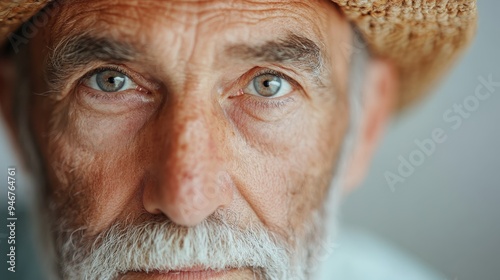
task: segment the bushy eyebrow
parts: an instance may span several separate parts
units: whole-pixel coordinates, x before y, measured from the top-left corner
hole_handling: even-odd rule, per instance
[[[129,44],[106,37],[97,37],[85,34],[64,38],[49,52],[45,65],[45,77],[51,91],[55,93],[61,90],[68,79],[77,71],[84,68],[90,63],[96,61],[120,64],[134,60],[140,55],[138,48]],[[323,86],[322,78],[326,72],[324,65],[325,58],[324,51],[313,41],[305,37],[293,34],[257,45],[246,44],[237,44],[226,47],[224,52],[232,59],[238,59],[247,62],[254,63],[259,62],[287,64],[293,66],[309,75],[319,86]]]
[[[259,45],[243,44],[232,45],[226,48],[226,54],[230,57],[252,62],[270,63],[289,64],[308,74],[320,83],[325,73],[325,60],[327,59],[324,51],[315,42],[308,38],[295,34],[289,34],[283,38],[269,41]]]
[[[134,59],[138,53],[135,47],[128,44],[104,37],[95,37],[87,35],[77,35],[61,40],[51,51],[47,57],[46,61],[45,76],[50,88],[55,89],[60,89],[60,83],[64,83],[76,70],[81,69],[90,63],[96,61],[119,63],[130,61]]]

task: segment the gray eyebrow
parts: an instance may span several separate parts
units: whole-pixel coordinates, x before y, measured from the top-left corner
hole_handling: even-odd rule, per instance
[[[56,93],[62,89],[64,84],[73,73],[84,67],[93,61],[101,61],[111,63],[121,63],[133,60],[138,53],[137,49],[131,45],[105,37],[97,37],[86,34],[74,35],[62,40],[50,51],[45,64],[45,77],[51,91]],[[317,83],[320,87],[324,85],[321,81],[325,71],[324,63],[325,57],[324,53],[318,45],[308,38],[294,34],[290,34],[283,38],[266,42],[260,45],[256,45],[238,44],[230,46],[225,49],[225,53],[232,57],[246,61],[291,64],[310,75]]]
[[[266,42],[260,45],[236,44],[226,48],[226,54],[232,57],[247,61],[289,64],[293,65],[303,71],[305,71],[319,81],[325,71],[325,64],[326,56],[321,48],[315,42],[308,38],[295,34],[289,34],[281,39]]]
[[[74,72],[84,67],[93,61],[99,61],[119,63],[130,61],[134,58],[137,53],[135,48],[130,45],[107,38],[103,37],[95,37],[84,34],[66,38],[60,41],[50,52],[46,60],[45,77],[49,86],[53,89],[60,89],[60,83],[65,82]]]

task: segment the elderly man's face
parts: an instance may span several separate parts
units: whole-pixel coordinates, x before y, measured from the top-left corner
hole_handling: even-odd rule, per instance
[[[49,189],[60,253],[64,259],[76,252],[90,255],[90,245],[102,245],[104,233],[134,231],[112,254],[129,254],[109,256],[121,265],[115,272],[128,279],[251,279],[255,276],[272,277],[265,263],[237,262],[238,248],[231,249],[230,234],[217,237],[217,231],[246,231],[252,228],[265,229],[272,244],[295,253],[318,234],[312,230],[314,217],[321,212],[333,176],[341,148],[349,123],[349,103],[346,90],[349,70],[345,49],[352,39],[348,23],[329,1],[107,1],[93,0],[78,4],[62,3],[60,12],[30,44],[34,65],[33,76],[34,92],[39,93],[32,102],[31,117],[37,142],[47,169]],[[203,233],[195,233],[204,250],[185,237],[201,226],[213,229],[204,231],[213,235],[203,239]],[[161,256],[162,239],[169,239],[168,229],[176,232],[177,243]],[[219,250],[228,257],[225,264],[203,256],[205,248],[214,254]],[[77,248],[67,249],[71,233]],[[263,249],[250,246],[240,250],[258,251]],[[199,271],[209,269],[225,269],[225,272]],[[172,260],[185,253],[185,259]]]

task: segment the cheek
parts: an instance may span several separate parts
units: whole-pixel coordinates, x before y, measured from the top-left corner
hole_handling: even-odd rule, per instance
[[[302,99],[296,107],[281,120],[272,122],[267,122],[259,120],[242,110],[234,110],[229,114],[236,126],[241,139],[235,145],[238,156],[233,164],[237,173],[240,190],[256,213],[265,223],[286,231],[299,231],[314,211],[321,207],[328,189],[348,123],[348,112],[345,97],[318,99],[313,101]]]
[[[287,193],[289,214],[289,219],[290,227],[299,231],[299,235],[303,234],[302,230],[307,231],[307,226],[312,214],[317,211],[321,211],[331,187],[332,177],[342,175],[335,173],[338,164],[339,157],[342,151],[342,146],[348,125],[348,120],[346,107],[346,103],[340,102],[336,104],[331,104],[330,108],[325,107],[321,110],[318,110],[310,124],[304,129],[302,134],[303,144],[300,148],[294,150],[294,154],[290,157],[296,157],[299,161],[287,171],[291,174],[292,181]]]
[[[69,143],[62,139],[57,143],[58,148],[50,159],[55,178],[52,182],[52,200],[58,207],[56,215],[73,223],[71,229],[83,225],[87,227],[90,233],[98,232],[107,227],[114,221],[124,217],[131,213],[140,213],[142,209],[140,204],[141,192],[141,179],[144,172],[143,168],[145,155],[138,153],[136,149],[129,146],[125,147],[116,147],[111,150],[91,151],[84,149],[80,146]]]
[[[88,226],[90,231],[98,232],[121,215],[125,215],[123,208],[132,213],[140,213],[140,182],[150,150],[142,148],[139,143],[137,135],[151,116],[152,111],[145,111],[134,114],[117,116],[102,116],[81,108],[75,108],[70,104],[61,103],[51,107],[53,116],[42,121],[41,130],[36,134],[48,136],[43,138],[45,143],[42,148],[50,182],[51,190],[51,200],[56,206],[55,216],[70,222],[73,228],[83,225]]]

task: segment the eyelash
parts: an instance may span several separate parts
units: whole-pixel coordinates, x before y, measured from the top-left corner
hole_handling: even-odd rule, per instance
[[[270,74],[275,75],[283,79],[291,79],[284,74],[278,71],[271,69],[269,69],[265,68],[267,69],[262,69],[258,71],[253,75],[252,74],[253,78],[254,78],[260,75],[266,74]]]
[[[86,73],[82,78],[80,82],[81,83],[82,83],[84,79],[88,79],[89,78],[93,75],[98,73],[99,72],[111,70],[111,71],[115,71],[128,76],[128,74],[119,67],[118,66],[110,65],[111,66],[99,67],[94,69]]]

